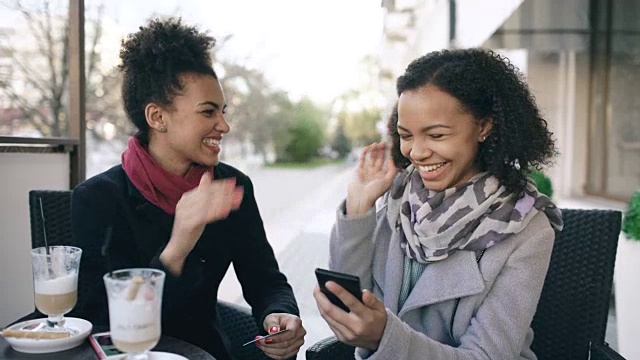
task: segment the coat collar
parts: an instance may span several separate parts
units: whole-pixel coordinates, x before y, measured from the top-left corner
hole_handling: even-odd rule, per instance
[[[415,309],[437,303],[478,294],[485,289],[485,284],[478,265],[475,252],[461,250],[452,252],[447,259],[431,263],[427,266],[405,302],[402,309],[398,309],[398,305],[402,283],[404,254],[396,242],[392,240],[390,244],[388,260],[385,272],[385,282],[388,286],[384,297],[385,306],[402,317],[406,313]]]
[[[132,203],[134,211],[138,214],[144,215],[151,218],[157,218],[159,214],[163,214],[168,215],[158,207],[149,202],[142,194],[134,185],[128,177],[126,178],[127,192],[127,196],[134,201]]]
[[[127,177],[126,182],[128,199],[131,199],[131,209],[138,225],[133,227],[133,231],[137,234],[135,242],[141,255],[142,262],[148,262],[153,256],[158,255],[158,249],[164,248],[168,240],[167,234],[171,234],[173,223],[173,216],[168,214],[158,207],[148,201]]]

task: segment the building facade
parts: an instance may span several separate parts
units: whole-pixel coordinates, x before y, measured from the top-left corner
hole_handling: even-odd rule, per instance
[[[555,196],[567,198],[587,195],[609,199],[625,201],[640,187],[640,100],[636,100],[640,92],[640,9],[640,0],[482,0],[382,0],[385,11],[384,35],[380,54],[381,76],[390,105],[395,99],[394,81],[411,60],[430,51],[448,48],[485,47],[501,52],[522,70],[556,139],[560,154],[554,166],[544,170],[552,178]]]

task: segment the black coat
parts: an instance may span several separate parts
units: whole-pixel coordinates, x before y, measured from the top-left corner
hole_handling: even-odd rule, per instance
[[[159,256],[170,238],[174,217],[147,201],[133,185],[120,165],[114,167],[79,184],[73,191],[71,211],[74,237],[83,250],[79,279],[80,285],[90,289],[80,292],[77,304],[70,316],[85,318],[98,327],[107,327],[109,319],[106,293],[102,277],[107,271],[136,267],[149,267],[163,270],[166,274],[162,308],[162,333],[197,345],[220,359],[226,358],[223,336],[215,327],[217,294],[220,283],[232,262],[246,299],[261,329],[263,320],[268,314],[276,312],[299,314],[295,298],[285,276],[280,272],[272,249],[268,242],[254,196],[252,183],[246,175],[231,166],[221,163],[214,168],[214,179],[235,177],[238,185],[244,187],[244,196],[240,207],[227,218],[207,225],[199,241],[187,258],[181,276],[172,276],[159,260]],[[112,227],[110,240],[106,240],[108,227]]]

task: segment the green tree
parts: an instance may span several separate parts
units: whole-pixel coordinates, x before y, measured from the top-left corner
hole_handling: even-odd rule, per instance
[[[271,115],[279,112],[280,98],[276,91],[274,91],[262,72],[258,70],[249,68],[243,65],[222,61],[217,61],[219,66],[224,70],[224,76],[221,76],[221,82],[230,105],[227,112],[227,117],[232,122],[233,130],[229,135],[243,142],[248,140],[252,143],[255,151],[265,157],[272,143],[274,134],[277,129],[271,122],[276,119]]]
[[[380,140],[380,133],[378,132],[377,125],[382,118],[383,114],[383,108],[386,104],[384,97],[378,90],[380,85],[374,80],[378,78],[379,69],[375,58],[371,56],[364,57],[360,64],[361,81],[350,90],[345,92],[335,100],[333,115],[339,123],[343,124],[345,136],[348,138],[353,146],[363,146]]]
[[[342,158],[346,157],[350,152],[352,148],[350,140],[346,137],[343,123],[339,122],[333,137],[332,145],[331,146],[334,151],[338,153],[339,157]]]
[[[289,129],[294,125],[295,108],[295,104],[291,101],[286,93],[282,92],[279,92],[272,95],[272,104],[275,110],[266,115],[265,120],[270,127],[271,133],[271,144],[278,160],[284,160],[286,157],[286,148],[290,141],[291,135]]]
[[[346,135],[354,144],[363,145],[367,145],[373,142],[380,141],[380,136],[376,126],[382,115],[380,110],[376,108],[364,108],[358,111],[344,114],[345,124],[345,131]]]
[[[293,111],[293,120],[288,132],[289,136],[288,142],[284,149],[284,161],[305,162],[317,156],[324,143],[324,119],[326,119],[326,113],[312,102],[307,99],[303,99],[294,106]]]

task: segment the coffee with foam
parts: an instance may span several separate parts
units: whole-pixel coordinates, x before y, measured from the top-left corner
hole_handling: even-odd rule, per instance
[[[48,315],[62,315],[68,313],[75,305],[77,301],[77,286],[78,274],[70,274],[52,279],[40,280],[34,281],[35,303],[37,309],[41,312]]]

